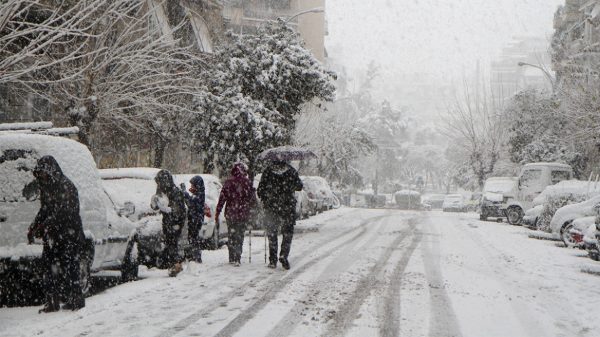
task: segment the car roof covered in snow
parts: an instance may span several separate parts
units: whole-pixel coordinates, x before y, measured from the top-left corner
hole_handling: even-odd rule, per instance
[[[560,168],[568,170],[572,170],[572,166],[563,163],[551,162],[539,162],[537,163],[531,163],[524,165],[523,169],[527,168],[538,167],[547,167]]]
[[[129,178],[136,179],[153,180],[160,169],[156,168],[144,167],[133,167],[131,168],[121,168],[103,169],[99,170],[100,176],[101,178],[106,180],[111,179],[116,179]]]
[[[396,191],[395,195],[407,195],[418,196],[422,195],[417,191],[413,190],[401,190],[397,192]]]

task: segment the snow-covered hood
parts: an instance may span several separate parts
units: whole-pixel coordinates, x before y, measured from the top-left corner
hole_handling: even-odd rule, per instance
[[[567,222],[575,219],[592,216],[596,216],[594,206],[600,203],[600,195],[590,199],[583,202],[564,206],[556,211],[550,223],[550,227],[553,233],[559,233],[562,226]]]
[[[504,198],[504,196],[502,193],[490,192],[485,192],[483,197],[485,198],[483,199],[489,201],[494,202],[502,202]]]

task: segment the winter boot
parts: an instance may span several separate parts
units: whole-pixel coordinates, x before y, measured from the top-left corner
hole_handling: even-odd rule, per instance
[[[60,310],[60,303],[58,295],[48,295],[47,298],[47,302],[45,303],[43,308],[39,310],[39,313],[44,313],[55,312]]]
[[[181,263],[176,263],[173,267],[169,269],[169,276],[172,277],[176,277],[183,269]]]
[[[64,310],[70,310],[75,311],[85,307],[85,300],[84,298],[81,294],[80,296],[76,296],[67,303],[61,307]]]
[[[233,264],[234,267],[240,267],[241,263],[239,261],[235,261]]]
[[[282,265],[282,266],[285,270],[289,270],[290,269],[290,265],[288,259],[282,256],[279,259],[279,260]]]

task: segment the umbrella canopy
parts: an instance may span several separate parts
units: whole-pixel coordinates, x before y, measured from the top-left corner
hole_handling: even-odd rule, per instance
[[[257,157],[262,160],[277,161],[284,161],[301,160],[313,158],[317,158],[316,157],[315,153],[310,150],[304,148],[289,146],[283,146],[279,147],[268,149],[263,152]]]

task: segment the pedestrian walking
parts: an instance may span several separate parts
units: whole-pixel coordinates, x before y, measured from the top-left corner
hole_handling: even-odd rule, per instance
[[[215,220],[218,222],[223,207],[225,207],[225,217],[227,221],[228,237],[229,262],[235,266],[240,266],[245,231],[251,220],[251,211],[256,203],[256,198],[254,189],[252,183],[248,177],[246,167],[243,163],[235,163],[231,171],[231,175],[225,182],[220,194],[216,210]]]
[[[258,188],[257,193],[263,204],[265,213],[265,222],[269,244],[269,268],[276,268],[278,260],[284,269],[288,270],[290,266],[288,259],[291,247],[295,222],[295,216],[296,200],[294,195],[295,191],[301,191],[303,187],[297,171],[290,165],[286,162],[278,160],[271,163],[263,172]],[[282,235],[282,241],[278,259],[278,234],[280,231]]]
[[[175,184],[172,176],[168,170],[160,170],[155,177],[157,188],[156,194],[151,198],[151,207],[155,210],[159,210],[162,215],[162,228],[164,239],[164,248],[162,256],[162,265],[169,269],[169,276],[175,277],[182,269],[178,248],[178,243],[184,224],[186,211],[184,197],[182,192]]]
[[[40,188],[40,208],[34,221],[29,228],[28,237],[29,244],[33,243],[35,237],[42,238],[43,242],[42,260],[44,265],[43,283],[46,294],[46,302],[39,313],[59,311],[61,297],[65,303],[62,308],[69,310],[77,310],[84,307],[85,303],[80,276],[80,261],[82,257],[85,238],[80,215],[80,207],[78,191],[74,184],[65,176],[55,158],[51,156],[44,156],[38,160],[33,174]]]
[[[182,188],[186,201],[188,221],[188,241],[191,249],[191,259],[199,263],[202,263],[201,255],[200,230],[204,222],[205,188],[203,178],[197,175],[190,180],[190,185],[189,193],[185,191],[185,187],[182,183]]]

